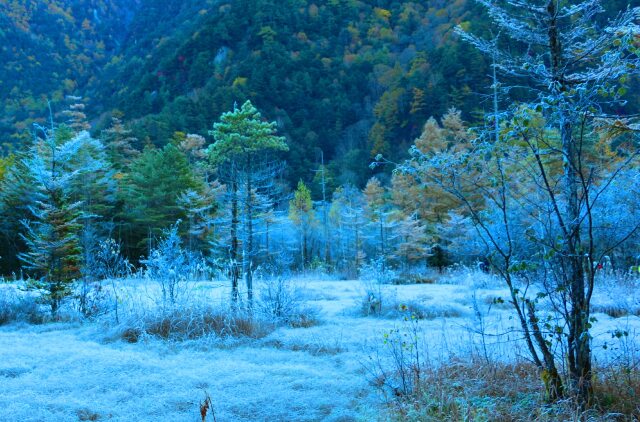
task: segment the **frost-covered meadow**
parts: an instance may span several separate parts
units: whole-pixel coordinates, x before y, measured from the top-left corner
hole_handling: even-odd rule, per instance
[[[0,284],[0,300],[6,315],[10,303],[26,313],[0,327],[0,421],[95,420],[130,421],[201,421],[200,405],[209,393],[217,421],[338,421],[387,420],[390,416],[387,405],[402,388],[392,350],[395,333],[417,333],[416,346],[420,347],[422,365],[432,367],[458,359],[513,362],[527,358],[510,305],[499,300],[509,293],[494,276],[461,267],[441,275],[434,272],[429,284],[380,284],[373,280],[340,280],[316,274],[288,280],[262,279],[258,282],[253,324],[264,327],[232,330],[207,329],[196,318],[203,312],[229,312],[229,284],[225,280],[184,282],[174,305],[163,302],[159,283],[144,277],[105,282],[96,298],[102,311],[88,321],[75,314],[73,301],[68,301],[61,314],[66,321],[35,324],[27,320],[38,312],[30,302],[34,294],[20,291],[20,282]],[[596,361],[614,358],[637,359],[637,335],[640,331],[640,280],[627,277],[623,281],[603,274],[598,281],[603,287],[593,301],[597,321],[593,327]],[[167,315],[175,321],[186,313],[193,323],[189,329],[177,325],[165,332],[148,330],[152,321]],[[270,313],[277,298],[264,292],[280,287],[278,298],[292,314],[306,315],[304,320],[284,321]],[[118,293],[118,321],[115,316],[114,291]]]
[[[496,421],[640,421],[640,8],[638,0],[458,0],[454,1],[152,0],[2,0],[0,8],[0,421]]]

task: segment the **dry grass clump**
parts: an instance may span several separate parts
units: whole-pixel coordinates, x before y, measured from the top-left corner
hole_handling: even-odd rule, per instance
[[[394,285],[419,284],[436,284],[440,278],[440,274],[431,271],[426,273],[401,273],[395,276],[391,281]]]
[[[26,322],[32,324],[41,324],[45,322],[49,319],[49,314],[41,310],[36,298],[32,295],[19,295],[12,289],[8,289],[0,287],[0,326],[14,322]]]
[[[594,378],[594,397],[591,408],[580,411],[571,398],[551,404],[544,401],[544,391],[538,369],[530,363],[522,362],[512,364],[506,363],[473,361],[469,362],[455,360],[437,368],[422,368],[419,388],[415,394],[397,397],[389,402],[393,419],[405,421],[547,421],[611,420],[622,421],[640,421],[640,403],[638,399],[640,392],[640,370],[621,367],[601,368]]]
[[[608,303],[604,304],[591,304],[591,313],[603,313],[613,318],[621,318],[626,316],[633,315],[640,316],[640,308],[630,309],[626,304],[620,303]]]
[[[264,346],[271,347],[282,350],[288,350],[296,352],[302,351],[308,353],[313,356],[334,356],[347,351],[348,350],[337,344],[304,343],[306,342],[296,343],[284,342],[277,339],[269,339],[263,343]]]
[[[143,336],[150,336],[168,340],[182,341],[196,339],[209,336],[214,336],[222,338],[244,338],[257,339],[265,337],[276,328],[275,324],[245,311],[221,307],[215,307],[203,306],[160,309],[153,313],[149,313],[138,318],[129,320],[121,330],[120,338],[128,342],[135,343]]]
[[[79,421],[96,421],[100,420],[100,414],[97,413],[85,408],[81,409],[79,409],[76,413],[77,416]]]
[[[306,307],[298,310],[298,312],[290,316],[286,322],[290,327],[295,328],[309,328],[321,324],[321,321],[319,317],[319,312],[316,308],[310,307]]]
[[[594,407],[602,409],[615,420],[621,420],[636,421],[640,420],[640,361],[632,365],[613,365],[606,367],[602,367],[596,370],[593,384],[595,393],[594,402]]]

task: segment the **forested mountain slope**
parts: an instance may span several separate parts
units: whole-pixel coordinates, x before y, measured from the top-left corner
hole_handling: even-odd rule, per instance
[[[95,129],[106,127],[112,115],[125,118],[140,141],[138,149],[146,143],[162,146],[168,142],[176,131],[205,135],[222,112],[250,98],[268,118],[276,120],[290,143],[288,179],[311,179],[322,149],[330,165],[334,187],[349,181],[362,186],[368,177],[367,162],[379,152],[396,159],[419,133],[428,116],[441,115],[452,106],[462,110],[465,119],[475,123],[490,105],[482,94],[489,90],[489,64],[476,50],[459,41],[453,32],[454,26],[473,27],[476,32],[486,31],[482,9],[469,0],[394,1],[322,0],[244,0],[230,1],[166,0],[10,0],[0,3],[0,141],[15,148],[30,137],[31,122],[48,116],[46,101],[51,99],[54,113],[65,109],[64,97],[70,95],[83,97]],[[611,13],[627,4],[628,0],[613,0],[608,3]]]
[[[101,77],[101,69],[120,48],[126,29],[136,10],[137,1],[123,0],[78,0],[70,1],[48,0],[7,0],[0,2],[0,134],[2,143],[15,145],[29,136],[30,125],[34,119],[40,119],[48,114],[46,110],[47,99],[51,100],[55,106],[63,100],[64,96],[74,94],[83,95],[90,80]]]

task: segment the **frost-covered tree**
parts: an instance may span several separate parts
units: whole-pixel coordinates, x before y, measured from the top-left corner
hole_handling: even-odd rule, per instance
[[[119,302],[118,291],[115,279],[124,277],[130,274],[133,268],[128,259],[122,255],[121,245],[112,238],[108,238],[99,242],[94,249],[94,256],[92,260],[91,274],[99,280],[109,280],[111,284],[112,292],[114,296],[114,306],[116,321],[119,322],[118,307]]]
[[[146,275],[152,280],[158,282],[161,288],[163,304],[175,304],[179,296],[183,291],[184,284],[191,274],[192,270],[193,257],[183,248],[181,239],[179,235],[179,228],[180,220],[163,232],[163,236],[152,250],[147,259],[140,261],[146,266]]]
[[[35,277],[33,287],[44,290],[44,296],[51,308],[52,314],[56,314],[63,299],[71,294],[72,283],[79,278],[82,261],[81,247],[79,243],[80,223],[80,202],[72,202],[70,198],[71,183],[78,174],[78,170],[70,171],[65,170],[64,164],[71,161],[78,152],[78,145],[59,137],[52,124],[52,128],[40,128],[45,138],[36,140],[23,164],[30,172],[36,192],[36,199],[33,205],[29,207],[31,217],[22,221],[26,231],[22,234],[27,250],[19,255],[25,269]]]
[[[372,177],[367,183],[363,191],[365,201],[364,214],[367,224],[366,237],[370,244],[370,248],[373,252],[372,255],[377,257],[382,264],[386,265],[393,254],[393,250],[398,240],[398,230],[401,226],[395,217],[400,210],[394,209],[390,193],[383,187],[378,178]]]
[[[640,69],[637,41],[640,30],[637,24],[640,8],[630,8],[601,27],[597,18],[602,9],[601,0],[570,2],[556,0],[523,1],[519,0],[476,0],[485,8],[499,31],[499,39],[489,41],[460,30],[461,36],[493,59],[497,69],[513,81],[518,79],[528,87],[527,105],[514,106],[503,119],[503,132],[498,134],[492,129],[483,134],[473,151],[465,154],[449,150],[441,153],[426,154],[417,147],[412,150],[414,161],[441,170],[437,176],[431,177],[465,204],[483,238],[493,253],[493,263],[507,283],[533,360],[542,369],[549,398],[554,399],[568,392],[575,395],[581,403],[587,403],[592,393],[592,366],[590,301],[595,287],[593,267],[602,252],[595,243],[593,228],[598,225],[593,210],[622,168],[636,157],[638,150],[633,142],[615,152],[622,158],[616,169],[604,168],[599,160],[590,160],[590,150],[599,130],[617,134],[616,139],[634,130],[631,120],[611,111],[621,104],[628,78]],[[546,328],[536,314],[535,301],[521,297],[513,282],[517,274],[525,274],[528,264],[543,266],[546,290],[565,324]],[[526,233],[538,247],[538,263],[518,257],[514,240],[518,238],[518,228],[512,217],[516,209],[529,214],[532,226]],[[469,199],[468,188],[474,188],[499,215],[500,231],[493,229],[487,212]],[[554,330],[565,351],[559,358],[554,355],[549,342],[554,338]],[[621,242],[637,230],[635,226],[622,231],[617,238]],[[567,365],[566,384],[558,369],[565,361]]]
[[[104,147],[100,140],[93,138],[86,130],[78,133],[67,133],[70,138],[66,141],[76,152],[68,160],[61,164],[63,171],[67,173],[75,173],[69,184],[69,195],[71,201],[80,203],[80,218],[79,223],[81,224],[80,243],[83,253],[83,292],[86,291],[87,283],[93,276],[91,272],[92,264],[98,243],[101,239],[106,237],[112,229],[111,217],[116,199],[117,187],[113,169],[107,159]],[[85,298],[83,293],[81,299]]]
[[[253,300],[253,275],[255,263],[253,259],[257,250],[254,240],[254,227],[256,216],[260,214],[258,207],[260,191],[271,185],[281,167],[264,157],[275,151],[287,151],[288,147],[284,138],[276,135],[276,123],[264,121],[260,113],[248,100],[241,107],[222,114],[219,122],[214,124],[211,134],[215,140],[208,150],[210,161],[224,172],[224,181],[228,186],[231,212],[230,229],[229,261],[231,267],[232,299],[235,304],[238,298],[238,286],[240,262],[244,270],[250,307]],[[239,233],[241,220],[243,224],[244,239],[240,244]],[[239,250],[242,245],[242,260],[240,261]]]
[[[347,185],[337,189],[334,193],[329,215],[333,227],[335,231],[335,240],[337,263],[342,269],[346,271],[352,276],[356,276],[358,271],[366,256],[363,246],[363,231],[365,224],[365,219],[363,215],[364,204],[365,202],[362,192],[352,185]]]
[[[191,251],[198,251],[203,252],[207,246],[215,212],[217,207],[216,201],[213,197],[213,191],[206,189],[203,193],[193,189],[189,189],[182,193],[178,199],[178,204],[183,210],[186,216],[187,242],[187,248]]]

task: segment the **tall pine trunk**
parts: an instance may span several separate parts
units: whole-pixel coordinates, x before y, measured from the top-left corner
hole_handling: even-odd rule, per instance
[[[232,302],[233,306],[237,306],[239,297],[238,292],[239,273],[238,262],[238,248],[239,244],[238,239],[239,214],[238,203],[238,190],[237,171],[235,163],[231,163],[231,207],[232,215],[230,232],[231,236],[230,265],[230,273],[232,285]]]

